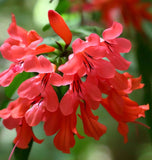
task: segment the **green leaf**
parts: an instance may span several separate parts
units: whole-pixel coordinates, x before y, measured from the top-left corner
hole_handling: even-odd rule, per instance
[[[6,107],[11,99],[11,98],[15,92],[22,82],[31,77],[33,76],[31,75],[33,74],[24,72],[20,74],[15,77],[13,81],[9,86],[5,88],[5,96],[6,96],[3,101],[2,101],[0,105],[0,109],[2,109]]]
[[[44,32],[48,30],[49,28],[50,30],[50,24],[49,23],[45,25],[42,29],[43,32],[44,30]]]
[[[8,98],[11,98],[15,92],[22,82],[31,77],[31,73],[24,72],[20,74],[19,74],[15,77],[13,81],[9,86],[5,88],[5,93]]]
[[[85,26],[81,27],[83,26],[79,27],[81,28],[71,29],[72,34],[79,37],[84,39],[85,37],[90,35],[91,33],[95,33],[99,35],[100,37],[103,31],[103,28],[94,26]]]
[[[55,10],[60,14],[64,13],[69,9],[70,5],[69,1],[67,0],[59,0],[59,2],[57,8]]]

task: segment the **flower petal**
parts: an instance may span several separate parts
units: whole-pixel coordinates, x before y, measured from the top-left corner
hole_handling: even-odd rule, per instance
[[[95,62],[95,68],[98,75],[103,78],[110,78],[114,77],[115,73],[115,70],[113,65],[109,62],[105,60],[102,59]]]
[[[3,57],[4,58],[10,61],[16,62],[16,59],[20,59],[25,56],[25,50],[24,52],[25,49],[21,46],[13,44],[10,44],[6,42],[7,43],[2,44],[2,45],[0,49],[1,53]]]
[[[122,122],[119,122],[118,129],[119,133],[123,136],[124,136],[124,143],[127,143],[128,141],[128,135],[129,129],[127,124]]]
[[[40,104],[37,103],[30,108],[25,114],[25,118],[28,125],[31,126],[35,126],[39,124],[43,117],[44,111],[42,104],[43,106],[42,102],[43,103],[42,101]]]
[[[130,41],[124,38],[116,38],[115,41],[116,42],[115,47],[117,51],[117,52],[122,53],[128,53],[130,51],[131,47],[132,46]]]
[[[53,135],[54,134],[59,130],[62,120],[62,116],[59,110],[55,111],[57,112],[47,112],[46,115],[46,119],[44,123],[44,130],[46,135],[49,136]]]
[[[39,46],[38,46],[35,51],[35,55],[43,53],[53,52],[55,49],[54,47],[46,45],[47,44],[43,44]]]
[[[27,72],[32,72],[45,73],[49,73],[53,71],[54,70],[54,66],[50,63],[50,61],[43,56],[42,55],[37,58],[36,56],[29,56],[25,59],[24,64],[24,70]]]
[[[62,126],[60,130],[57,134],[54,139],[54,144],[56,147],[58,149],[65,153],[70,153],[70,148],[74,146],[75,144],[74,134],[73,133],[71,129],[71,122],[72,124],[70,117],[68,116],[64,117],[63,116],[62,125]]]
[[[60,102],[60,107],[62,113],[64,113],[62,114],[66,116],[72,114],[72,113],[75,107],[76,108],[78,104],[78,98],[75,96],[74,95],[72,92],[68,91],[67,92],[63,97]]]
[[[92,114],[91,109],[87,106],[83,106],[85,105],[81,103],[81,117],[83,122],[83,126],[85,134],[86,134],[90,137],[92,137],[97,140],[99,140],[99,139],[102,135],[106,133],[106,127],[98,122],[94,115]]]
[[[31,77],[33,78],[28,79],[21,84],[18,89],[18,93],[20,97],[30,99],[32,99],[36,97],[40,94],[40,83],[41,83],[39,79],[35,77]]]
[[[117,22],[113,22],[112,27],[109,28],[103,31],[102,35],[104,40],[106,41],[107,40],[115,39],[117,37],[122,33],[123,28],[121,24]]]
[[[9,68],[9,69],[6,70],[1,73],[0,74],[0,86],[6,87],[10,85],[10,84],[13,80],[15,76],[23,71],[21,67],[19,65],[11,64]]]
[[[16,21],[15,16],[16,15],[12,14],[12,22],[9,27],[8,30],[8,32],[12,39],[13,38],[14,39],[23,41],[23,43],[26,43],[27,41],[26,37],[27,33],[28,32],[24,29],[16,25]]]
[[[7,118],[3,120],[3,125],[8,129],[13,129],[17,127],[20,121],[20,119],[15,119],[10,116],[10,117]]]
[[[131,63],[132,62],[128,61],[119,54],[121,53],[113,53],[108,55],[107,53],[107,56],[110,61],[117,69],[122,70],[127,70],[129,67]]]
[[[43,92],[42,95],[43,97],[43,93],[45,98],[44,99],[44,100],[46,104],[44,105],[46,105],[46,109],[51,112],[55,112],[58,108],[59,104],[58,97],[52,86],[48,83],[45,89],[44,94]]]
[[[71,75],[77,73],[78,73],[79,69],[82,67],[83,63],[81,63],[82,61],[77,57],[79,56],[73,56],[71,59],[64,64],[60,66],[59,66],[58,70],[64,73],[65,74]]]
[[[106,48],[102,46],[92,46],[87,48],[86,48],[84,52],[85,53],[88,55],[92,58],[98,59],[103,58],[106,54]]]
[[[27,35],[27,39],[28,47],[32,49],[35,49],[39,43],[41,43],[43,41],[42,37],[40,37],[36,31],[32,30],[28,32]]]

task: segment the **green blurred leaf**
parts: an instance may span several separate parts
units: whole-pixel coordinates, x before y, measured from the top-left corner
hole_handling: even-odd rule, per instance
[[[20,74],[15,77],[13,81],[9,86],[5,88],[5,94],[6,96],[0,105],[0,109],[2,109],[6,107],[11,99],[11,98],[15,92],[22,82],[31,77],[32,77],[33,74],[31,73],[24,72]]]
[[[5,88],[5,93],[8,98],[11,98],[15,92],[22,82],[31,77],[31,73],[24,72],[20,74],[19,74],[15,77],[13,81],[9,86]]]
[[[82,26],[79,28],[75,29],[71,29],[72,34],[76,36],[78,36],[78,38],[82,38],[83,40],[87,35],[88,37],[91,33],[95,33],[99,35],[100,37],[103,31],[103,28],[98,27],[94,26]]]
[[[50,30],[50,24],[49,23],[45,25],[42,29],[43,32],[44,30],[44,32],[48,30],[49,28]]]
[[[70,7],[70,2],[67,0],[59,0],[59,2],[57,8],[55,10],[60,14],[65,13]]]

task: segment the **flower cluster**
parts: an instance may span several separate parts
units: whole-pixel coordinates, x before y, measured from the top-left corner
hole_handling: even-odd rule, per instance
[[[77,10],[93,11],[97,11],[101,12],[101,21],[108,25],[111,25],[114,20],[118,19],[122,21],[126,26],[133,25],[136,30],[141,31],[142,31],[142,22],[143,20],[152,21],[152,15],[150,11],[149,10],[152,6],[152,4],[149,2],[143,2],[140,0],[93,0],[89,1],[85,0],[79,0],[81,1],[81,5],[77,4],[72,4],[75,6],[72,6],[72,10]],[[80,3],[79,1],[78,3]]]
[[[55,52],[59,49],[41,43],[43,39],[34,31],[30,31],[28,32],[16,24],[15,16],[12,14],[12,23],[8,29],[9,37],[0,48],[1,53],[4,58],[12,62],[9,68],[0,74],[0,86],[6,87],[11,83],[16,75],[22,72],[32,72],[37,73],[35,76],[24,81],[19,87],[17,91],[19,97],[14,101],[10,102],[7,108],[0,110],[0,116],[3,120],[4,126],[9,129],[16,129],[17,135],[14,141],[15,146],[23,149],[28,148],[28,144],[33,140],[38,143],[42,143],[44,141],[36,138],[31,128],[42,122],[44,123],[44,130],[47,136],[55,135],[54,142],[55,147],[65,153],[70,153],[70,148],[75,145],[75,136],[81,139],[81,138],[85,138],[79,134],[76,127],[78,117],[82,120],[83,128],[86,135],[97,140],[104,134],[106,133],[106,126],[102,124],[98,121],[98,116],[93,115],[93,110],[97,110],[101,106],[105,108],[109,113],[118,123],[118,132],[124,137],[124,141],[127,142],[128,127],[127,122],[136,122],[136,119],[145,116],[145,111],[149,109],[149,105],[143,105],[139,106],[136,102],[130,99],[128,95],[134,91],[134,90],[142,88],[144,86],[141,82],[141,77],[135,78],[127,72],[123,73],[118,72],[118,70],[123,71],[128,69],[130,62],[124,59],[121,55],[121,53],[128,53],[131,48],[131,42],[124,38],[118,38],[122,32],[123,28],[121,24],[116,22],[109,28],[103,31],[102,37],[94,33],[91,34],[84,40],[78,38],[72,42],[72,54],[69,55],[67,48],[69,47],[72,40],[72,34],[62,17],[56,12],[52,10],[49,10],[48,15],[50,24],[54,31],[64,40],[65,44],[64,48],[61,49],[62,53],[59,57],[68,56],[68,61],[57,66],[48,60],[46,55],[41,54],[46,53],[52,54],[52,52]],[[62,86],[66,86],[67,90],[64,93],[60,92]],[[57,41],[60,49],[62,47]],[[80,113],[78,113],[78,109],[80,109]]]

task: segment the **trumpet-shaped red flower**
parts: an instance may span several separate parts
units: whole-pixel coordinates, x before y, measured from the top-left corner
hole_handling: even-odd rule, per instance
[[[74,135],[77,135],[79,139],[84,138],[77,132],[76,127],[77,121],[76,114],[74,111],[73,114],[66,116],[62,116],[60,127],[54,139],[54,144],[56,147],[58,149],[65,153],[70,153],[70,148],[74,147],[75,143]]]
[[[33,132],[31,127],[26,123],[25,119],[22,119],[20,123],[17,127],[16,129],[17,135],[13,142],[15,142],[13,143],[18,145],[15,145],[19,148],[25,149],[28,148],[28,144],[29,144],[31,140],[33,140],[38,143],[39,143],[39,144],[43,142],[43,140],[40,140],[36,138]]]
[[[73,42],[72,46],[73,50],[74,53],[69,57],[69,61],[68,61],[57,69],[65,74],[70,75],[71,75],[84,71],[85,74],[89,74],[93,72],[93,73],[98,75],[103,78],[109,78],[113,77],[115,72],[114,69],[113,65],[109,62],[103,59],[104,58],[106,53],[105,48],[105,47],[99,45],[100,41],[100,37],[95,34],[91,34],[87,39],[86,41],[80,40],[82,39],[77,39]]]
[[[8,32],[10,36],[4,43],[0,48],[1,53],[4,58],[8,60],[13,62],[9,68],[0,74],[0,86],[8,86],[12,81],[16,75],[24,71],[30,72],[34,72],[45,73],[52,72],[53,68],[51,64],[45,57],[41,56],[37,58],[36,55],[43,53],[55,51],[55,48],[48,46],[44,44],[38,46],[42,41],[43,39],[33,30],[28,32],[22,28],[16,25],[16,22],[15,17],[12,13],[12,22],[9,28],[8,27]]]
[[[76,126],[77,122],[76,113],[76,108],[75,110],[71,115],[65,116],[61,113],[59,107],[57,111],[53,113],[49,112],[46,112],[44,122],[44,130],[47,136],[52,135],[56,133],[57,133],[54,139],[54,143],[57,149],[58,149],[65,153],[70,153],[70,148],[72,148],[75,144],[74,134],[75,135],[77,135],[79,139],[83,138],[77,131]]]
[[[70,86],[68,91],[67,91],[63,97],[60,102],[60,108],[62,113],[66,116],[72,114],[73,112],[78,106],[81,100],[86,101],[84,102],[88,104],[87,105],[93,109],[97,109],[99,106],[99,105],[101,98],[101,93],[97,86],[97,84],[96,80],[91,77],[88,77],[84,83],[76,73],[73,77],[72,81],[70,82]],[[63,81],[67,81],[66,79]],[[70,102],[69,100],[70,98]]]
[[[128,61],[121,56],[120,53],[128,53],[130,51],[131,47],[131,42],[128,40],[124,38],[117,38],[122,32],[123,28],[121,24],[116,22],[114,22],[112,26],[109,28],[103,31],[103,34],[102,32],[103,39],[99,40],[101,41],[101,44],[99,45],[104,45],[106,48],[106,52],[107,52],[106,56],[115,67],[120,70],[124,70],[128,69],[129,66],[131,62]]]
[[[18,90],[18,93],[21,98],[25,98],[29,100],[30,101],[30,105],[28,110],[27,110],[25,114],[25,118],[27,122],[30,126],[34,126],[38,124],[39,122],[43,120],[43,116],[46,110],[50,111],[51,112],[55,112],[57,109],[59,104],[57,95],[56,94],[56,93],[51,85],[50,80],[50,74],[41,74],[37,76],[29,79],[22,83]]]
[[[24,118],[24,116],[21,118],[15,118],[11,115],[14,115],[10,112],[13,112],[14,106],[12,108],[12,105],[9,105],[7,109],[4,109],[0,111],[0,117],[3,118],[3,123],[6,128],[10,129],[14,129],[15,127],[17,134],[17,135],[13,142],[14,142],[15,146],[16,147],[24,149],[28,148],[28,144],[29,144],[31,140],[33,140],[38,143],[42,143],[43,141],[44,140],[40,140],[36,138],[33,132],[31,127],[27,124]],[[15,106],[16,108],[18,107],[16,106]]]
[[[127,136],[129,130],[128,129],[127,123],[130,122],[135,122],[136,120],[137,119],[141,117],[145,117],[145,111],[149,109],[149,105],[143,105],[139,106],[136,102],[129,99],[128,94],[129,92],[130,94],[133,90],[138,89],[143,87],[143,84],[139,83],[141,82],[141,77],[137,78],[132,78],[131,75],[126,74],[121,74],[117,73],[115,77],[106,81],[100,81],[100,85],[99,86],[103,93],[107,94],[109,96],[106,98],[101,100],[101,103],[111,115],[114,119],[118,121],[119,124],[118,129],[119,133],[124,136],[124,140],[126,143],[128,139]]]
[[[28,123],[29,126],[35,126],[38,124],[43,120],[45,112],[47,111],[51,112],[55,112],[57,109],[59,104],[57,95],[50,83],[50,74],[43,74],[29,79],[22,83],[18,90],[18,92],[20,97],[16,100],[10,103],[8,107],[9,108],[4,109],[0,111],[0,117],[5,119],[9,117],[10,116],[16,119],[25,117],[26,123]]]

